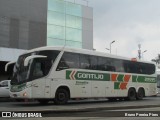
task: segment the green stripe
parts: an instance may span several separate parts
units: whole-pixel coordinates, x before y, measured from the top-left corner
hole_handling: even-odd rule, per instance
[[[115,82],[114,85],[114,89],[120,89],[119,86],[120,86],[120,82]]]
[[[133,75],[132,78],[132,82],[137,82],[137,76]]]
[[[66,79],[70,80],[70,77],[69,77],[72,71],[67,70],[66,73]]]
[[[104,81],[108,81],[112,80],[110,78],[110,74],[106,73],[100,73],[90,72],[78,71],[74,71],[76,72],[75,76],[74,76],[76,80],[91,80]],[[133,75],[132,78],[132,82],[147,83],[156,83],[156,77],[152,77],[142,76]],[[117,78],[118,82],[123,82],[124,80],[123,81],[124,77],[124,74],[119,74]],[[70,70],[66,70],[66,79],[69,80],[70,80],[70,74],[73,72]]]
[[[122,82],[124,78],[124,75],[120,74],[119,73],[117,80],[120,82]]]
[[[137,82],[144,83],[156,83],[156,78],[154,77],[148,77],[142,76],[138,76]]]
[[[140,76],[133,75],[132,78],[132,82],[146,83],[156,83],[156,77],[152,77]]]

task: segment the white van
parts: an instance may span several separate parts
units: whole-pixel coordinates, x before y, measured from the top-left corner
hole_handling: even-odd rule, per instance
[[[0,97],[10,97],[9,90],[10,92],[10,81],[12,80],[4,80],[0,82]]]

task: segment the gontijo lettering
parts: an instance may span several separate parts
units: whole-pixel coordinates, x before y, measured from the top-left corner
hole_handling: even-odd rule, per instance
[[[92,74],[82,73],[78,73],[77,76],[79,78],[83,78],[92,79],[96,79],[103,80],[104,79],[104,75],[102,74]]]
[[[71,80],[93,80],[106,81],[110,81],[110,75],[107,73],[100,73],[88,72],[80,71],[72,70],[74,71],[68,70],[66,72],[66,79]]]

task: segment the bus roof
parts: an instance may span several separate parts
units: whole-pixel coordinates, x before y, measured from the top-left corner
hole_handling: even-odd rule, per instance
[[[124,60],[128,60],[131,61],[132,59],[133,58],[129,58],[115,55],[107,53],[95,51],[93,50],[82,49],[74,48],[64,47],[50,46],[44,46],[46,47],[41,47],[30,50],[29,50],[25,53],[24,54],[36,51],[51,50],[55,50],[64,51],[76,53],[86,54],[98,56],[104,57],[115,58]],[[135,60],[138,62],[142,62],[156,64],[154,62],[148,61],[137,60],[139,59]]]

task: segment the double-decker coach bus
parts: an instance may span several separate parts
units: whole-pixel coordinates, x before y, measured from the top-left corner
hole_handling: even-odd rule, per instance
[[[15,65],[11,82],[10,97],[18,99],[33,99],[37,100],[41,103],[47,103],[52,100],[57,104],[65,104],[69,99],[76,98],[107,98],[110,100],[118,98],[126,98],[130,100],[138,99],[139,100],[146,96],[156,95],[156,89],[157,85],[156,83],[155,64],[150,62],[144,62],[113,55],[94,51],[79,49],[74,49],[62,47],[44,47],[40,48],[34,49],[20,56],[19,56],[18,60]]]

